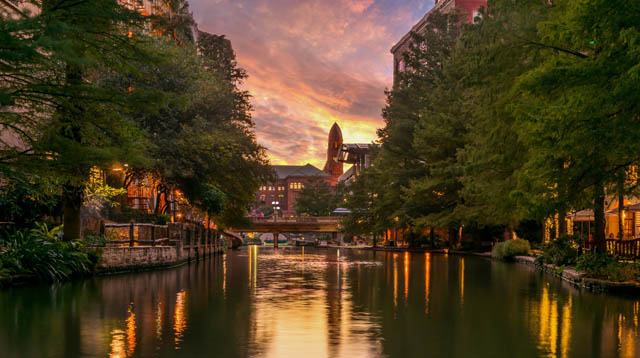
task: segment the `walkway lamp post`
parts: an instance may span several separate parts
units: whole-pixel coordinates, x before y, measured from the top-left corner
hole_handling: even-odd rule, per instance
[[[278,221],[277,220],[278,211],[280,210],[279,201],[272,201],[272,205],[274,210],[274,221]]]

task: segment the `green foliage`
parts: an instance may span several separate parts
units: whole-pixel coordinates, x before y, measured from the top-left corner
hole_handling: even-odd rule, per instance
[[[563,235],[552,241],[542,246],[542,254],[535,259],[538,264],[553,264],[559,266],[575,264],[578,254],[579,242],[580,238],[575,236]]]
[[[583,255],[579,256],[576,262],[576,269],[584,272],[589,277],[609,280],[614,281],[624,281],[637,280],[640,276],[640,267],[634,263],[623,263],[612,257],[605,254],[584,253]]]
[[[226,200],[226,196],[221,190],[216,187],[212,185],[208,185],[208,190],[204,194],[204,196],[201,200],[201,205],[204,210],[211,215],[217,215],[221,213],[223,209]]]
[[[380,217],[379,223],[366,223],[401,227],[416,226],[420,231],[433,224],[447,226],[456,222],[452,215],[458,201],[459,171],[455,155],[465,128],[461,118],[442,113],[440,109],[461,108],[455,99],[452,83],[447,80],[446,65],[451,61],[456,42],[462,30],[458,24],[460,16],[456,13],[446,14],[432,13],[424,34],[412,33],[412,44],[403,59],[406,70],[400,73],[393,89],[387,93],[387,106],[382,110],[386,126],[378,131],[381,147],[374,164],[378,183],[370,185],[380,188],[373,209]]]
[[[110,219],[116,222],[121,223],[128,223],[132,221],[139,223],[153,223],[159,225],[163,225],[170,221],[170,217],[165,214],[157,214],[149,213],[134,209],[126,205],[121,207],[117,213],[113,213],[109,215]]]
[[[60,195],[59,182],[49,177],[43,177],[35,175],[26,175],[18,174],[16,171],[10,170],[2,172],[3,185],[0,185],[0,221],[7,221],[14,222],[18,228],[31,227],[37,222],[56,215],[56,211],[60,210],[61,199]]]
[[[527,240],[517,239],[515,240],[511,240],[500,242],[494,245],[492,252],[492,257],[502,260],[510,260],[517,256],[527,255],[531,249],[530,244]]]
[[[343,202],[342,186],[332,188],[324,178],[320,177],[313,177],[308,180],[303,189],[297,194],[294,209],[298,215],[319,216],[330,216],[335,209]]]
[[[97,235],[85,235],[83,239],[85,245],[95,247],[102,247],[106,246],[107,240],[107,238],[103,236]]]
[[[32,230],[21,230],[4,234],[0,239],[0,269],[5,276],[24,275],[32,275],[43,281],[56,281],[67,279],[76,274],[84,274],[92,271],[92,263],[87,253],[80,251],[78,243],[61,241],[60,228],[48,229],[46,225]]]
[[[122,188],[115,188],[106,184],[99,172],[94,172],[90,181],[85,185],[84,192],[84,205],[99,212],[103,207],[114,207],[119,205],[119,202],[115,199],[119,196],[127,194],[127,190]]]
[[[157,191],[167,195],[174,189],[180,190],[191,205],[217,216],[217,224],[228,223],[244,216],[247,207],[253,200],[253,195],[261,183],[272,179],[272,173],[269,167],[264,148],[256,142],[248,94],[238,88],[245,76],[243,71],[235,67],[235,61],[227,61],[227,70],[237,74],[233,76],[221,73],[219,68],[212,65],[223,54],[235,58],[229,42],[221,41],[208,41],[213,35],[200,32],[198,37],[204,41],[196,47],[188,45],[180,46],[171,41],[156,40],[149,44],[150,51],[160,54],[160,60],[152,65],[142,64],[142,68],[151,67],[153,76],[144,75],[135,79],[139,89],[144,87],[143,93],[158,93],[166,104],[155,108],[142,107],[134,115],[139,127],[152,139],[149,148],[149,155],[152,160],[146,165],[131,168],[139,173],[150,174],[159,180]],[[214,46],[225,46],[221,50]]]

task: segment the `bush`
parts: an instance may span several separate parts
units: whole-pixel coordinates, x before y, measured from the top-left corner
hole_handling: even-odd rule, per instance
[[[517,239],[497,243],[494,247],[492,251],[492,257],[503,260],[509,260],[516,256],[525,255],[529,253],[530,249],[530,244],[527,240]]]
[[[634,264],[620,262],[616,259],[605,254],[586,253],[577,258],[576,263],[576,269],[584,272],[589,277],[609,280],[614,281],[625,281],[636,280],[640,275],[640,270],[638,266]]]
[[[119,212],[115,213],[110,212],[107,216],[112,220],[119,223],[128,223],[132,221],[139,223],[151,223],[159,225],[165,225],[170,219],[169,215],[163,214],[154,215],[156,214],[147,213],[127,206],[122,206]]]
[[[74,274],[88,273],[92,268],[92,263],[88,255],[80,250],[81,245],[77,242],[63,242],[58,238],[61,232],[60,227],[50,230],[44,225],[36,229],[30,230],[15,231],[11,233],[5,233],[0,240],[0,275],[6,276],[25,275],[32,275],[41,280],[50,281],[56,281],[69,278]]]
[[[574,236],[566,235],[557,238],[542,246],[542,254],[536,258],[536,262],[539,264],[553,264],[559,266],[575,264],[578,256],[578,247],[579,249],[578,241],[580,239]]]
[[[97,235],[85,235],[84,240],[84,244],[88,246],[98,247],[102,247],[106,246],[107,240],[107,238],[103,236]]]

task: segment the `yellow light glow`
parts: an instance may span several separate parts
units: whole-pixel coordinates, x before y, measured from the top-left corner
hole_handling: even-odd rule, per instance
[[[128,317],[126,321],[127,345],[127,352],[128,356],[133,356],[135,350],[136,344],[136,317],[133,311],[133,303],[131,303],[128,309]]]
[[[409,287],[409,269],[410,271],[409,264],[409,253],[405,251],[404,256],[404,293],[405,307],[408,303]]]
[[[187,326],[186,307],[186,291],[182,290],[176,294],[176,300],[174,314],[174,341],[176,350],[180,349],[180,345],[183,340],[184,332]]]
[[[425,253],[425,314],[429,314],[430,286],[430,274],[431,258],[431,254],[429,253]]]
[[[393,273],[394,279],[393,277],[394,293],[394,307],[397,307],[397,295],[398,277],[397,258],[398,254],[394,252],[393,257]]]
[[[465,262],[464,257],[461,257],[459,263],[459,275],[460,295],[460,299],[461,307],[464,306],[464,291],[465,271]]]
[[[110,332],[112,339],[110,345],[110,351],[109,358],[126,358],[127,354],[125,350],[125,331],[115,329]]]

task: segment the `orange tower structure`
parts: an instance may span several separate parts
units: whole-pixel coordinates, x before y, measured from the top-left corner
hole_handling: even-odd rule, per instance
[[[338,183],[338,179],[343,173],[343,163],[337,161],[337,157],[341,147],[343,143],[343,139],[341,130],[337,123],[334,123],[330,130],[328,139],[327,160],[325,165],[323,171],[331,176],[331,185],[334,186]]]

